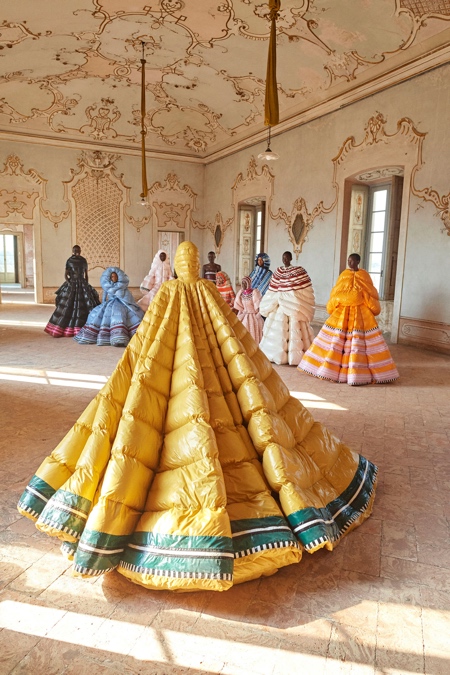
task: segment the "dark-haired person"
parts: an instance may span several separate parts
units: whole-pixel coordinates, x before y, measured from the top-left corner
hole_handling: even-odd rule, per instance
[[[91,311],[85,325],[74,338],[79,344],[92,344],[122,347],[126,346],[136,331],[144,315],[144,311],[137,304],[128,288],[129,280],[128,276],[119,267],[109,267],[102,273],[100,281],[103,291],[102,303]]]
[[[260,314],[266,317],[260,348],[273,363],[280,365],[284,364],[297,365],[304,353],[312,343],[313,333],[310,323],[314,316],[315,304],[314,293],[310,277],[302,266],[291,266],[292,256],[291,251],[285,251],[282,257],[283,265],[277,268],[271,277],[268,289],[261,302],[260,307]]]
[[[358,385],[390,382],[398,378],[399,374],[375,318],[381,310],[377,292],[370,276],[365,270],[359,269],[360,256],[354,252],[348,259],[348,268],[339,277],[331,293],[327,306],[327,311],[330,315],[311,346],[303,357],[297,368],[317,377],[351,385]]]
[[[216,277],[217,273],[221,271],[221,266],[215,262],[216,255],[213,250],[208,253],[208,263],[204,264],[202,268],[202,278],[212,281],[216,284]]]
[[[261,296],[264,296],[267,290],[273,273],[270,269],[270,258],[267,253],[261,252],[256,255],[255,260],[255,266],[250,275],[251,285],[254,290],[258,290],[261,294]]]
[[[81,256],[81,246],[75,245],[72,249],[72,256],[66,261],[65,272],[65,281],[56,292],[55,304],[56,308],[44,330],[53,337],[74,337],[85,324],[90,311],[101,302],[97,292],[88,282],[88,264],[86,259]]]

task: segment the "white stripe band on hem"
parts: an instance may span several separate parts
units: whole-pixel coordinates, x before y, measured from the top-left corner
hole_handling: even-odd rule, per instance
[[[348,507],[355,500],[362,489],[363,485],[364,485],[368,469],[369,463],[366,459],[366,466],[363,478],[358,489],[350,500],[333,516],[331,520],[317,519],[300,525],[293,529],[294,532],[298,532],[304,529],[307,529],[313,525],[318,523],[322,523],[328,525],[333,524],[340,513]]]
[[[176,549],[165,549],[149,546],[142,546],[134,544],[128,544],[129,547],[135,549],[151,553],[162,555],[168,554],[170,555],[182,557],[221,557],[234,558],[234,552],[212,551],[201,551],[193,549],[188,550],[184,549],[180,551]]]

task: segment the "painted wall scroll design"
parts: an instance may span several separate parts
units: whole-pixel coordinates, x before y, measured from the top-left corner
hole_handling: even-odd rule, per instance
[[[22,162],[18,156],[12,154],[7,157],[4,168],[0,173],[0,218],[8,222],[31,223],[36,220],[37,214],[35,209],[39,209],[42,215],[53,223],[56,228],[70,213],[70,207],[66,210],[59,213],[54,213],[45,207],[47,200],[47,180],[34,169],[25,170]]]
[[[411,190],[414,195],[427,202],[431,202],[436,206],[437,210],[435,215],[439,216],[443,224],[442,232],[446,232],[449,237],[450,235],[450,191],[445,195],[440,195],[436,190],[431,187],[420,189],[415,186],[415,180],[416,172],[421,167],[417,167],[414,171],[411,180]]]
[[[214,246],[216,254],[220,254],[221,249],[226,231],[230,228],[234,220],[233,216],[225,220],[224,220],[221,213],[217,211],[215,218],[212,222],[208,220],[204,223],[200,223],[199,221],[193,220],[193,227],[209,230],[211,232],[214,242]]]
[[[188,184],[182,186],[178,177],[175,173],[169,173],[162,183],[158,181],[151,185],[148,191],[147,198],[151,207],[153,222],[157,230],[177,231],[184,232],[186,238],[188,238],[192,212],[195,210],[197,195]]]
[[[287,232],[297,259],[301,252],[304,244],[307,241],[308,235],[313,226],[314,220],[318,217],[324,214],[329,213],[333,210],[337,202],[337,195],[335,200],[329,207],[325,207],[323,201],[316,205],[311,212],[308,211],[304,197],[297,198],[294,203],[290,215],[280,207],[276,213],[270,212],[271,217],[277,221],[282,220],[285,224]]]
[[[368,120],[363,141],[357,144],[353,136],[346,139],[342,145],[337,155],[333,160],[334,166],[334,177],[333,181],[336,185],[338,171],[346,161],[350,154],[380,143],[389,144],[396,143],[415,148],[415,164],[412,169],[410,187],[411,193],[424,201],[433,203],[437,209],[436,215],[440,216],[443,226],[442,231],[450,235],[450,192],[442,195],[431,186],[422,189],[417,186],[417,175],[423,165],[423,144],[427,134],[423,132],[418,131],[411,119],[406,117],[397,121],[397,130],[390,135],[386,130],[387,119],[379,112]],[[400,175],[401,167],[392,167],[389,175]]]
[[[128,201],[128,188],[123,184],[122,175],[117,175],[115,162],[119,159],[118,155],[96,151],[82,153],[78,161],[79,171],[72,170],[72,179],[67,184],[69,198],[73,205],[74,218],[72,224],[73,240],[81,246],[83,253],[89,262],[90,269],[99,268],[105,269],[110,266],[120,266],[122,257],[121,252],[123,245],[123,214],[124,206]]]

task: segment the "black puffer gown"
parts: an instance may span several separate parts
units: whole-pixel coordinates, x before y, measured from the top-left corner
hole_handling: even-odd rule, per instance
[[[66,262],[66,274],[69,278],[56,292],[55,304],[56,308],[44,330],[54,337],[74,337],[85,324],[89,313],[94,307],[101,303],[97,292],[86,280],[88,265],[85,257],[72,255]]]

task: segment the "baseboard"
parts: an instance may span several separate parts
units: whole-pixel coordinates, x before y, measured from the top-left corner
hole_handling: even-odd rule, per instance
[[[403,344],[422,347],[443,353],[450,354],[450,324],[448,324],[407,317],[400,317],[398,342]]]

